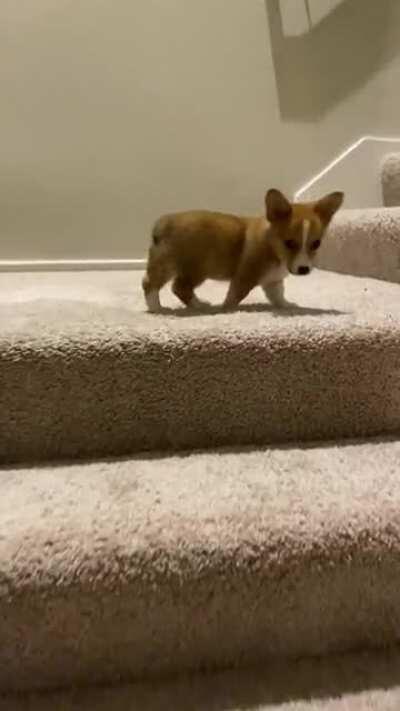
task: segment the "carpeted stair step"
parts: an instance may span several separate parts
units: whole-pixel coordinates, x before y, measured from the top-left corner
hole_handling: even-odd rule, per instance
[[[218,711],[397,711],[400,707],[400,652],[397,648],[385,651],[335,655],[317,659],[305,659],[284,663],[280,661],[250,670],[236,670],[218,672],[213,674],[198,674],[176,679],[116,686],[109,688],[72,689],[53,692],[37,693],[0,698],[0,708],[3,701],[5,711],[111,711]]]
[[[2,274],[0,292],[0,459],[3,463],[57,459],[128,455],[143,450],[160,450],[348,437],[364,437],[397,432],[400,428],[400,294],[398,285],[317,271],[307,278],[289,277],[288,295],[300,308],[278,313],[265,305],[263,294],[255,292],[238,312],[193,314],[181,309],[168,290],[162,295],[168,308],[161,316],[145,312],[140,286],[141,272],[62,274]],[[216,303],[222,301],[224,285],[206,284],[202,293]]]
[[[259,663],[265,658],[312,655],[397,642],[400,628],[400,441],[374,441],[305,447],[199,453],[30,468],[7,468],[0,471],[0,690],[7,691],[146,678],[186,671]]]
[[[390,208],[379,208],[344,210],[339,212],[332,223],[328,238],[324,241],[319,259],[320,267],[340,273],[385,280],[400,284],[400,206]]]
[[[388,207],[400,206],[400,153],[391,153],[386,156],[381,165],[381,179],[383,204]]]

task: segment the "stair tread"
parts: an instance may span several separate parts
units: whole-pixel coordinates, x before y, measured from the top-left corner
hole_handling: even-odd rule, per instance
[[[292,277],[287,295],[304,309],[281,314],[257,303],[257,293],[238,313],[189,314],[183,309],[156,316],[145,313],[140,286],[141,272],[85,273],[72,274],[5,274],[0,281],[1,326],[0,333],[0,459],[2,463],[60,458],[121,456],[144,450],[177,449],[300,440],[366,437],[400,431],[400,312],[399,285],[320,272],[303,279]],[[204,291],[215,302],[221,301],[225,286],[209,284]],[[164,303],[175,303],[167,290]]]
[[[1,470],[0,527],[0,688],[23,688],[114,680],[259,660],[263,657],[314,654],[397,641],[400,618],[399,586],[400,582],[400,441],[387,440],[258,450],[199,452],[168,456],[140,456],[131,459]]]
[[[1,338],[12,337],[14,342],[29,336],[34,342],[55,336],[60,340],[76,334],[89,341],[100,336],[129,337],[136,332],[142,336],[171,338],[178,334],[235,333],[239,326],[240,332],[285,333],[290,330],[327,328],[333,330],[378,323],[399,325],[400,317],[399,284],[317,270],[306,278],[289,277],[287,281],[287,298],[298,305],[298,310],[277,311],[270,308],[261,291],[256,290],[244,301],[239,311],[226,313],[215,311],[199,313],[184,309],[167,286],[162,292],[162,300],[165,308],[162,314],[147,314],[141,288],[142,271],[131,272],[120,271],[89,272],[3,273],[0,282],[0,298]],[[208,282],[197,290],[200,296],[215,305],[221,304],[227,287],[224,283]]]

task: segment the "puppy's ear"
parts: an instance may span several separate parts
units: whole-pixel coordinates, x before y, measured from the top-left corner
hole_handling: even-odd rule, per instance
[[[272,223],[289,219],[292,213],[292,206],[285,196],[278,189],[269,189],[265,196],[266,214],[268,221]]]
[[[337,191],[329,194],[325,196],[316,202],[314,206],[314,210],[325,224],[328,224],[336,212],[341,206],[343,202],[344,198],[344,192]]]

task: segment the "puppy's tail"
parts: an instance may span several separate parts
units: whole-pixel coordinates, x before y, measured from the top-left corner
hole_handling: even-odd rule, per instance
[[[164,239],[168,237],[170,226],[170,220],[169,216],[163,216],[157,220],[153,227],[151,236],[153,245],[158,246]]]

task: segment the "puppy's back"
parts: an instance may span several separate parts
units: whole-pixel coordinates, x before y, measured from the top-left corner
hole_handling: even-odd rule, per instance
[[[243,234],[246,228],[246,218],[242,218],[237,216],[223,213],[200,210],[172,213],[161,216],[154,225],[152,232],[153,243],[158,244],[161,240],[170,239],[183,239],[195,236],[200,235],[205,239],[209,236],[218,237],[229,239],[236,239]]]
[[[152,235],[153,246],[167,254],[174,260],[180,271],[190,269],[200,270],[210,278],[223,279],[230,278],[235,269],[243,247],[247,225],[247,220],[238,216],[216,212],[197,210],[164,215],[158,219],[153,228]]]

